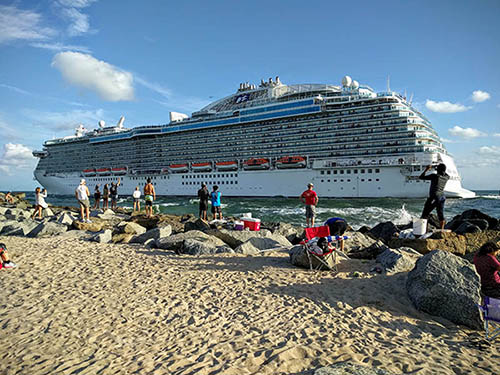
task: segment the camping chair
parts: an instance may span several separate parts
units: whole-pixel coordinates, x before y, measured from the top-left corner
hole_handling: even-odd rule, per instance
[[[338,241],[342,239],[347,239],[347,236],[330,236],[329,226],[321,226],[317,227],[306,228],[305,231],[306,240],[302,242],[308,258],[310,269],[313,271],[313,259],[317,260],[318,265],[314,269],[321,269],[323,266],[332,271],[338,272],[337,257],[337,253],[340,253],[347,258],[347,256],[339,250]],[[328,241],[328,251],[321,254],[314,251],[311,240],[318,237],[326,237]],[[328,264],[329,258],[332,258],[334,266],[332,267]],[[329,245],[335,240],[337,243],[337,247]]]
[[[497,299],[485,296],[484,299],[483,305],[479,305],[479,308],[483,315],[485,332],[486,336],[486,340],[491,340],[500,335],[500,299]]]

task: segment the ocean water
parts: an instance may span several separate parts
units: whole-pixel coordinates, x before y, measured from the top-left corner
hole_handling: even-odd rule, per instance
[[[322,222],[331,217],[344,217],[354,229],[364,225],[372,226],[384,221],[391,221],[397,224],[404,224],[420,216],[425,200],[424,199],[378,198],[348,199],[320,198],[317,208],[317,223]],[[266,222],[275,222],[280,221],[298,225],[305,224],[304,210],[303,206],[298,198],[240,198],[226,197],[222,196],[222,207],[223,215],[239,217],[243,213],[251,212],[252,216]],[[445,216],[448,221],[454,216],[468,209],[477,209],[491,216],[500,218],[500,200],[499,191],[476,191],[477,197],[472,199],[447,199],[445,207]],[[181,215],[189,213],[198,215],[198,199],[186,197],[160,197],[153,206],[156,212]],[[46,199],[47,203],[59,206],[78,206],[74,196],[50,195]],[[132,196],[121,195],[118,202],[118,206],[132,209]],[[27,199],[34,203],[34,192],[27,192]]]

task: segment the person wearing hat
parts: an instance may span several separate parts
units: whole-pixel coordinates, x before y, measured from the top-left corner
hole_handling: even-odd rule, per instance
[[[90,212],[90,203],[89,198],[90,194],[85,179],[81,179],[79,186],[75,189],[75,196],[79,203],[80,207],[81,220],[82,222],[91,223],[89,218]]]
[[[314,227],[315,218],[316,214],[316,206],[319,200],[317,193],[313,189],[313,183],[308,183],[308,189],[302,193],[300,197],[301,201],[305,204],[306,214],[306,223],[307,227]]]
[[[201,187],[198,191],[199,205],[199,215],[200,219],[207,221],[207,219],[208,201],[210,197],[210,194],[207,187],[205,183],[201,183]]]

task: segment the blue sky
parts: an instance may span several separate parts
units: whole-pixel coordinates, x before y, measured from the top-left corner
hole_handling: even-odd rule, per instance
[[[37,161],[31,155],[31,150],[41,149],[44,140],[72,134],[75,127],[81,123],[91,130],[101,119],[112,125],[123,115],[126,127],[167,123],[169,111],[191,113],[212,101],[233,93],[241,82],[259,83],[261,78],[279,76],[283,83],[321,83],[340,84],[341,77],[346,74],[378,91],[385,91],[389,75],[391,89],[412,96],[414,105],[430,119],[456,161],[465,187],[475,189],[500,189],[500,175],[500,1],[361,1],[351,2],[329,1],[187,1],[181,2],[155,1],[54,0],[30,1],[0,1],[0,190],[27,190],[37,186],[31,175]]]

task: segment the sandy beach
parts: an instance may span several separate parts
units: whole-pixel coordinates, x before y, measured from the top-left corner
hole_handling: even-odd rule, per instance
[[[228,254],[194,257],[161,250],[148,250],[141,246],[92,243],[67,236],[39,239],[0,236],[0,241],[6,243],[18,269],[0,271],[3,287],[0,299],[0,317],[2,330],[0,374],[309,374],[318,367],[344,361],[380,368],[396,373],[427,374],[496,374],[500,355],[497,343],[485,348],[477,345],[483,333],[471,330],[417,311],[407,298],[404,286],[406,274],[374,275],[368,273],[371,262],[352,260],[341,262],[340,274],[302,270],[291,265],[287,253],[273,252],[258,256]],[[360,277],[354,277],[351,271],[360,271]]]

